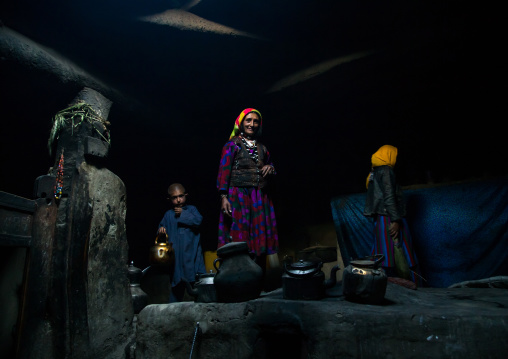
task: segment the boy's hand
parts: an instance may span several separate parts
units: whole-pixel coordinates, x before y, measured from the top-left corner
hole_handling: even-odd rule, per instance
[[[158,231],[158,233],[166,233],[166,228],[164,227],[160,227]]]
[[[182,211],[182,207],[175,207],[174,209],[176,217],[179,217],[181,215]]]

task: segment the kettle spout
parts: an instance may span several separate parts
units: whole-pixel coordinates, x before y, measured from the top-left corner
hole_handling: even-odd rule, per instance
[[[324,284],[326,290],[332,287],[336,284],[336,274],[339,269],[339,267],[340,266],[336,265],[331,269],[330,278],[327,280],[326,280]]]
[[[195,297],[198,295],[198,290],[192,287],[190,283],[187,281],[185,281],[186,285],[187,293],[192,296]]]

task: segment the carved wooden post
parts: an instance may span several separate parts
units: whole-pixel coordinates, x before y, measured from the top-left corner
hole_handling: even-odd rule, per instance
[[[86,88],[81,91],[68,108],[59,112],[55,117],[55,126],[52,131],[49,147],[55,154],[55,164],[49,174],[56,179],[56,192],[50,193],[54,198],[49,199],[57,209],[54,215],[54,235],[46,240],[51,243],[47,249],[50,265],[46,305],[44,311],[46,318],[45,331],[40,328],[36,331],[37,337],[44,336],[48,339],[32,350],[27,347],[23,352],[23,358],[95,358],[104,357],[117,358],[131,339],[133,311],[129,287],[127,265],[127,252],[128,248],[125,229],[126,193],[124,183],[103,165],[109,149],[108,117],[111,102],[96,91]],[[44,346],[49,355],[43,354]]]

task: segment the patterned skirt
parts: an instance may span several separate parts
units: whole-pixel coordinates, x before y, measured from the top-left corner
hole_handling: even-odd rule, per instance
[[[378,215],[375,221],[375,239],[372,254],[384,254],[384,259],[381,265],[385,270],[388,277],[397,277],[398,276],[395,263],[395,251],[393,241],[388,231],[391,222],[389,217]],[[406,219],[402,219],[402,223],[400,227],[399,236],[399,240],[401,244],[402,253],[405,258],[410,271],[409,272],[409,279],[416,283],[419,287],[423,286],[422,278],[419,270],[417,258],[413,248],[412,240]]]
[[[230,187],[228,196],[232,209],[232,218],[221,212],[219,222],[218,245],[219,248],[228,243],[235,242],[247,242],[250,252],[254,253],[258,256],[265,254],[273,254],[278,252],[278,236],[274,209],[272,201],[266,193],[259,189],[254,187],[241,188],[239,187]]]
[[[380,266],[384,267],[395,267],[394,248],[393,241],[388,231],[391,222],[389,217],[380,215],[376,217],[375,224],[375,239],[372,254],[384,254],[384,259]],[[413,249],[412,241],[407,222],[404,218],[400,227],[399,240],[401,242],[404,255],[410,268],[416,266],[418,263],[416,256]]]

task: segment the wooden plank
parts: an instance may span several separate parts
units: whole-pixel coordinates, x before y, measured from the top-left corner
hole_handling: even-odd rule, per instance
[[[0,233],[0,246],[13,247],[30,247],[32,238],[31,236],[27,236],[8,234]]]
[[[32,213],[36,211],[36,206],[35,201],[31,200],[1,191],[0,192],[0,206],[8,208],[15,209]]]

